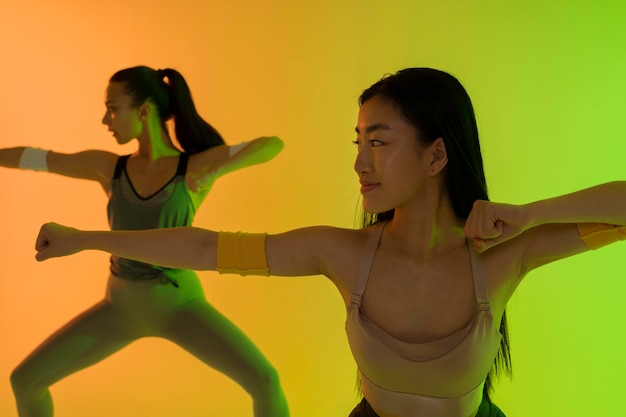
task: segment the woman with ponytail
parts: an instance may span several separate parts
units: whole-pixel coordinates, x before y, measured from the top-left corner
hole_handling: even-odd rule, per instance
[[[179,72],[173,69],[156,70],[141,66],[120,70],[112,76],[106,91],[106,111],[102,120],[120,145],[137,140],[138,150],[130,155],[120,156],[109,152],[92,150],[71,154],[22,147],[0,150],[0,166],[51,172],[70,177],[92,180],[100,184],[109,197],[108,218],[112,230],[136,230],[190,226],[196,211],[218,177],[232,171],[271,160],[282,150],[283,142],[275,137],[264,137],[228,147],[219,133],[197,113],[187,83]],[[232,323],[207,302],[195,271],[182,268],[167,268],[112,255],[105,299],[97,302],[47,339],[14,370],[11,379],[19,415],[23,417],[48,417],[54,414],[49,387],[70,374],[96,363],[141,337],[161,337],[171,340],[208,365],[230,377],[252,396],[254,417],[286,417],[290,413],[276,371],[253,343]],[[174,122],[177,145],[165,124],[171,118]]]

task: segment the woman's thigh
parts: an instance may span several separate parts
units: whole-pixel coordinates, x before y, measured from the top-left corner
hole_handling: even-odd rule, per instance
[[[112,277],[109,282],[108,298],[113,306],[124,314],[137,327],[143,329],[147,335],[165,338],[177,344],[211,367],[227,375],[247,389],[255,389],[261,379],[275,377],[273,368],[252,341],[232,322],[207,302],[201,285],[195,273],[191,271],[178,271],[174,277],[178,284],[178,288],[164,280],[156,280],[135,282],[125,281]]]
[[[137,335],[124,318],[106,300],[97,303],[77,316],[50,336],[31,353],[18,367],[14,373],[14,381],[21,382],[29,386],[46,387],[72,373],[98,362],[136,339]]]
[[[252,341],[235,325],[227,318],[204,300],[198,299],[188,303],[180,309],[170,321],[168,326],[161,335],[177,344],[213,368],[225,374],[239,383],[247,390],[254,389],[261,379],[275,377],[274,369],[265,357]]]

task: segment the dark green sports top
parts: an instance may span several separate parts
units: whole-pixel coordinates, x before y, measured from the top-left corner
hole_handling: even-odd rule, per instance
[[[130,155],[122,156],[118,159],[111,183],[109,200],[107,208],[109,223],[111,230],[139,230],[186,226],[190,226],[194,218],[196,210],[185,182],[188,158],[187,154],[181,153],[175,175],[162,187],[149,197],[141,197],[134,188],[127,174],[126,165]],[[110,260],[111,264],[110,269],[114,276],[124,279],[140,281],[158,279],[177,285],[175,280],[167,276],[166,272],[173,269],[161,267],[116,256],[111,256]]]

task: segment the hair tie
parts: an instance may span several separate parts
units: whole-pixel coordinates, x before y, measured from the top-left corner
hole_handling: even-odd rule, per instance
[[[158,79],[167,85],[170,86],[169,78],[166,72],[167,72],[167,69],[159,69],[155,72],[157,72]]]

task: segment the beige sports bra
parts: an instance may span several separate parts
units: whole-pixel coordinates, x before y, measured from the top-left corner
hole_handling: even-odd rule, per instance
[[[466,327],[442,339],[426,343],[409,343],[396,339],[359,312],[360,306],[385,223],[379,223],[371,227],[371,233],[359,265],[356,284],[348,308],[346,328],[349,343],[360,372],[363,394],[375,411],[382,416],[407,417],[470,417],[476,414],[481,402],[484,382],[499,349],[501,337],[497,324],[493,320],[487,296],[483,257],[468,246],[478,310],[476,315]]]

